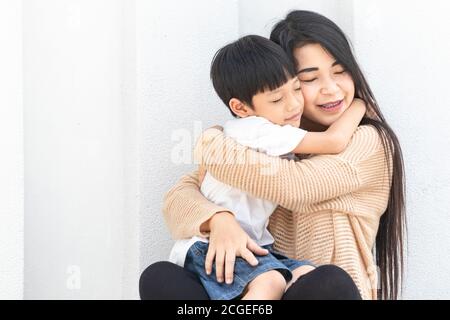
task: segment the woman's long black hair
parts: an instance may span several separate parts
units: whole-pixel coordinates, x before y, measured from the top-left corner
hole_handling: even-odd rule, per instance
[[[404,250],[406,231],[404,166],[401,148],[397,137],[386,121],[370,88],[354,56],[349,42],[342,30],[333,22],[327,18],[315,12],[297,10],[289,13],[286,18],[275,25],[271,34],[270,39],[280,45],[286,52],[292,61],[296,64],[296,60],[293,54],[295,49],[311,43],[319,44],[333,56],[346,70],[352,77],[355,87],[355,96],[367,102],[369,113],[377,116],[366,117],[362,120],[362,124],[372,125],[378,132],[384,146],[388,168],[392,168],[392,180],[389,199],[387,208],[381,218],[376,240],[375,249],[376,262],[380,272],[380,297],[384,299],[397,299],[401,290],[404,267]]]

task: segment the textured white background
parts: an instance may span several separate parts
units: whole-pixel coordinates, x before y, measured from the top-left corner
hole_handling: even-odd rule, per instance
[[[20,2],[8,3],[0,1],[0,39],[9,45],[1,46],[0,57],[0,165],[0,299],[20,299],[23,295],[23,258],[23,250],[24,196],[23,169],[24,165],[23,142],[22,75],[22,6]]]
[[[450,168],[448,161],[450,154],[450,130],[448,121],[450,114],[449,77],[450,73],[450,23],[447,17],[450,7],[450,3],[442,0],[422,1],[391,1],[354,1],[355,43],[359,59],[368,76],[370,83],[389,122],[399,136],[404,153],[407,179],[407,210],[409,234],[408,267],[404,299],[450,299],[450,294],[450,189]]]
[[[409,238],[408,264],[404,299],[450,299],[450,235],[447,231],[450,219],[450,170],[447,164],[450,130],[447,125],[450,102],[447,77],[450,72],[450,24],[446,18],[450,5],[445,0],[419,1],[285,0],[281,1],[229,0],[164,1],[160,0],[38,0],[9,1],[0,1],[2,30],[2,39],[8,37],[0,52],[2,94],[0,106],[1,110],[0,249],[0,298],[55,299],[138,298],[137,287],[140,272],[152,262],[165,259],[172,244],[161,214],[162,196],[181,176],[196,167],[190,162],[190,150],[199,131],[230,118],[226,109],[215,95],[209,80],[210,61],[218,48],[240,36],[251,33],[268,36],[272,25],[292,9],[310,9],[323,13],[338,23],[351,38],[359,60],[389,122],[399,136],[404,152],[407,171]],[[185,147],[182,157],[175,157],[181,144]]]

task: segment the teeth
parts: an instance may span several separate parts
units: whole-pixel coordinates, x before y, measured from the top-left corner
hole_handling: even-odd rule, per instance
[[[341,101],[338,102],[330,104],[321,105],[321,107],[323,107],[329,109],[330,109],[339,105]]]

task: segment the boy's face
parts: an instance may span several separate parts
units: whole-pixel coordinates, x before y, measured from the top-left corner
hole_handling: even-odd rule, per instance
[[[298,78],[294,77],[285,84],[277,89],[272,91],[265,91],[257,94],[252,98],[253,105],[253,109],[249,111],[250,115],[263,117],[275,124],[282,125],[290,125],[294,127],[300,127],[301,118],[304,106],[304,101],[300,86],[300,82]]]

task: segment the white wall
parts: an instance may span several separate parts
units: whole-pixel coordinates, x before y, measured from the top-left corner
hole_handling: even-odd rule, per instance
[[[320,12],[335,20],[352,39],[358,56],[386,116],[400,138],[405,155],[407,175],[409,232],[410,236],[405,298],[450,298],[449,210],[450,169],[444,164],[450,137],[446,122],[449,115],[446,78],[450,70],[449,24],[445,20],[449,7],[445,1],[381,1],[323,0],[313,1],[199,0],[195,1],[131,0],[24,0],[0,4],[1,35],[10,41],[0,49],[1,87],[8,89],[0,101],[1,112],[0,247],[0,298],[21,298],[24,294],[27,299],[55,299],[136,298],[139,273],[152,262],[166,259],[172,243],[161,213],[163,195],[182,175],[194,169],[190,153],[196,136],[201,130],[231,117],[214,92],[209,79],[210,61],[218,48],[242,35],[253,33],[268,36],[272,25],[292,9],[308,9]],[[22,225],[25,210],[25,241]]]
[[[342,27],[350,37],[353,31],[353,23],[352,0],[286,0],[277,1],[269,0],[241,0],[239,3],[239,33],[241,36],[249,34],[257,34],[268,37],[273,26],[287,15],[287,13],[293,10],[309,10],[318,12],[332,19]]]
[[[24,258],[23,249],[24,244],[23,237],[24,210],[23,199],[24,194],[23,169],[23,110],[22,87],[22,4],[18,1],[13,3],[0,1],[0,38],[3,44],[0,54],[0,175],[0,300],[9,299],[23,299]]]
[[[407,212],[409,233],[408,265],[404,299],[450,299],[450,235],[449,231],[450,217],[450,168],[447,164],[447,160],[450,156],[450,131],[448,121],[450,117],[450,103],[448,74],[450,74],[450,25],[448,18],[450,3],[444,0],[422,1],[409,1],[367,0],[354,2],[355,32],[355,44],[359,59],[364,68],[382,109],[389,122],[399,136],[404,153],[407,179]]]
[[[131,242],[126,232],[132,223],[134,212],[125,212],[125,207],[132,208],[127,199],[127,182],[132,179],[132,164],[125,164],[129,150],[126,144],[127,121],[132,121],[134,106],[126,103],[134,100],[126,82],[131,76],[123,70],[124,64],[132,65],[123,49],[122,38],[126,33],[127,28],[123,26],[123,13],[128,11],[126,1],[113,0],[91,1],[34,0],[24,2],[24,88],[25,122],[25,295],[26,299],[122,298],[124,268],[134,263],[131,256],[124,262],[125,250],[135,251],[134,247],[123,247]],[[131,175],[125,178],[125,171]]]
[[[193,170],[190,152],[194,144],[194,135],[200,133],[201,129],[221,122],[230,116],[214,93],[209,78],[209,66],[214,53],[224,44],[233,40],[238,36],[238,1],[203,0],[174,2],[161,0],[155,1],[137,0],[137,22],[138,92],[140,156],[139,160],[141,168],[140,182],[141,198],[140,207],[141,221],[141,269],[153,262],[167,259],[172,243],[161,213],[163,195],[182,175]],[[187,146],[186,152],[178,157],[171,157],[175,145]]]

